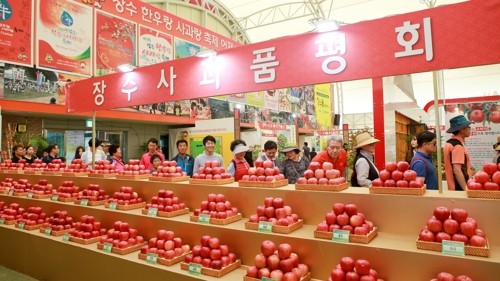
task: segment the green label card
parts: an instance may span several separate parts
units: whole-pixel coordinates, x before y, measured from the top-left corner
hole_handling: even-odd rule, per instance
[[[156,254],[151,253],[147,253],[146,260],[146,262],[154,264],[157,264],[158,263],[157,258],[158,260],[158,255]]]
[[[442,253],[448,255],[460,256],[464,256],[465,254],[464,250],[465,250],[463,242],[455,241],[443,240],[442,243]]]
[[[272,232],[272,223],[270,222],[260,221],[258,227],[258,231],[260,232],[264,232],[268,233]]]
[[[0,218],[0,224],[4,224],[5,219],[4,218]]]
[[[45,232],[44,230],[45,235],[51,235],[52,229],[49,227],[45,228]]]
[[[271,278],[265,277],[264,277],[260,280],[265,281],[276,281],[276,280]]]
[[[80,205],[83,206],[88,206],[89,199],[84,199],[80,200]]]
[[[147,212],[147,215],[150,216],[156,217],[158,213],[158,208],[149,208]]]
[[[202,214],[200,214],[199,217],[198,222],[204,224],[210,224],[210,215]]]
[[[33,194],[34,193],[30,192],[27,194],[27,198],[31,198],[29,199],[33,198]]]
[[[111,202],[109,205],[109,209],[111,209],[115,210],[117,206],[117,203],[115,202]]]
[[[51,197],[51,201],[58,201],[58,195],[54,195]]]
[[[347,243],[349,242],[349,238],[350,232],[349,230],[343,230],[335,229],[333,232],[332,239],[333,241]]]
[[[11,188],[8,193],[9,196],[13,196],[14,192],[13,188],[12,190]]]
[[[104,243],[103,246],[102,250],[105,252],[110,253],[112,252],[113,245],[110,243]]]
[[[201,275],[201,271],[202,267],[201,264],[191,263],[189,265],[188,271],[190,274],[197,275]]]
[[[25,226],[25,222],[19,222],[17,225],[18,228],[20,229],[24,229]]]
[[[69,233],[65,233],[62,238],[62,239],[64,242],[68,242],[70,237]]]

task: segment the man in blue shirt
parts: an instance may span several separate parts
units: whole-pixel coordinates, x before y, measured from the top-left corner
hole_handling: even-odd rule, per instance
[[[189,177],[193,176],[194,159],[191,155],[187,154],[187,152],[188,144],[186,140],[182,139],[176,142],[178,153],[175,157],[170,160],[175,161],[177,162],[177,166],[181,167],[183,172],[186,172]]]
[[[415,171],[417,174],[417,179],[423,180],[429,190],[437,190],[438,188],[437,178],[434,165],[432,161],[432,154],[437,150],[436,143],[436,135],[429,131],[424,131],[417,135],[418,148],[412,159],[410,169]]]

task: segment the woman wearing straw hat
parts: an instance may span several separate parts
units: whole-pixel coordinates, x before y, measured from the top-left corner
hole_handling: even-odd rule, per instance
[[[280,151],[286,154],[287,159],[283,161],[283,174],[290,184],[295,184],[299,177],[303,177],[304,173],[307,168],[309,164],[309,160],[305,157],[300,157],[300,150],[295,146],[289,146]]]
[[[245,157],[246,152],[250,149],[239,140],[235,140],[231,143],[231,147],[235,146],[232,151],[234,155],[234,159],[230,163],[227,169],[228,173],[229,173],[235,178],[235,182],[241,180],[243,176],[248,174],[248,170],[250,166]],[[238,143],[235,145],[233,144]]]
[[[353,166],[353,172],[351,176],[351,185],[357,187],[369,187],[374,179],[378,178],[379,174],[378,170],[374,164],[374,160],[375,144],[379,142],[379,140],[372,137],[367,131],[356,136],[356,141],[357,145],[354,147],[356,150],[356,155]]]

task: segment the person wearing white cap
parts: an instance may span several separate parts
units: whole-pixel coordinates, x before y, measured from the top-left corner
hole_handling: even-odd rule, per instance
[[[248,174],[248,170],[250,167],[249,163],[246,161],[245,156],[246,152],[250,149],[238,140],[234,140],[231,144],[232,148],[234,143],[239,143],[235,145],[232,151],[234,155],[234,159],[230,163],[227,169],[228,173],[229,173],[235,178],[235,182],[241,180],[243,176]]]
[[[379,172],[374,163],[375,144],[379,142],[379,140],[374,138],[367,132],[364,132],[356,136],[356,141],[357,145],[354,147],[356,150],[356,155],[353,166],[353,172],[351,176],[351,185],[357,187],[367,187],[371,186],[373,180],[379,177]]]

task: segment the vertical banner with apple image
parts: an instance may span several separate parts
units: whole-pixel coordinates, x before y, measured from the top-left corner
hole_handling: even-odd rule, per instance
[[[92,61],[91,54],[93,30],[89,25],[92,21],[92,8],[72,1],[60,0],[39,0],[37,6],[37,67],[63,71],[77,75],[88,76],[92,76]]]
[[[119,65],[128,64],[133,66],[137,66],[136,58],[137,25],[133,23],[114,16],[99,12],[96,12],[95,17],[96,21],[95,28],[96,40],[95,38],[96,60],[96,66],[95,75],[102,75],[117,72],[117,68]]]
[[[173,40],[172,36],[154,30],[141,25],[139,27],[139,50],[138,54],[139,60],[139,66],[143,66],[150,65],[172,60],[173,58]]]
[[[316,119],[318,126],[323,130],[331,128],[332,124],[331,96],[330,91],[330,84],[322,84],[314,86],[314,100]],[[309,113],[314,115],[314,112]]]
[[[17,64],[28,66],[33,66],[33,51],[32,46],[34,30],[33,31],[34,15],[34,0],[0,0],[0,60]]]

